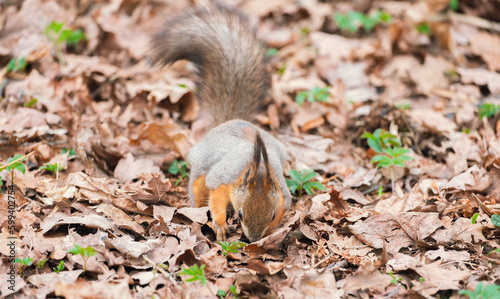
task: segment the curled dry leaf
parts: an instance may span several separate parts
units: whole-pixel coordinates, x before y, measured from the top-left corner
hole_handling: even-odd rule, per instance
[[[376,248],[383,248],[385,242],[388,253],[396,253],[402,248],[415,246],[417,241],[423,240],[435,232],[442,224],[438,213],[425,213],[409,212],[407,213],[390,214],[388,213],[375,215],[364,221],[359,221],[352,225],[348,226],[352,233],[366,244]]]

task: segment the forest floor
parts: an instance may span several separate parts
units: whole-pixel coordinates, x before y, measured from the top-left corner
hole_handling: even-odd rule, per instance
[[[216,242],[208,208],[191,208],[187,196],[189,167],[185,162],[189,150],[208,129],[195,95],[197,78],[191,63],[183,61],[162,68],[151,65],[148,41],[168,16],[194,4],[189,1],[20,0],[0,3],[0,165],[0,255],[0,297],[135,298],[197,298],[201,297],[252,298],[369,298],[373,297],[458,298],[461,291],[484,298],[500,298],[500,56],[500,4],[496,1],[471,0],[381,1],[329,1],[258,0],[232,1],[258,25],[258,35],[267,45],[272,86],[263,110],[256,116],[256,123],[285,143],[290,158],[284,174],[299,187],[282,225],[274,234],[241,248],[225,248]],[[237,220],[230,218],[229,242],[247,241]],[[308,168],[318,173],[300,183],[299,172]],[[309,182],[319,182],[326,188],[306,190]]]

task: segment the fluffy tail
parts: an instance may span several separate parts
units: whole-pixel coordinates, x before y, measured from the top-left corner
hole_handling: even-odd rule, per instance
[[[270,82],[265,63],[265,50],[255,36],[255,32],[246,17],[233,9],[221,6],[192,9],[167,21],[162,30],[153,36],[152,44],[154,61],[163,64],[169,64],[182,59],[188,60],[196,64],[200,70],[201,82],[199,97],[204,109],[216,124],[237,118],[249,120],[256,111],[261,101],[266,95]]]

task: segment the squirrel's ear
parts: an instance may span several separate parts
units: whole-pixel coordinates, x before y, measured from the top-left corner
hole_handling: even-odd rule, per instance
[[[263,147],[265,152],[265,148],[259,133],[257,132],[255,141],[254,146],[253,155],[252,159],[250,163],[250,166],[244,176],[243,181],[246,185],[247,184],[253,181],[256,177],[260,166],[262,148],[263,150]],[[265,155],[266,155],[267,158],[267,152]]]
[[[256,140],[256,144],[259,144],[260,150],[260,151],[262,154],[266,171],[266,181],[272,181],[273,176],[272,175],[271,170],[272,172],[272,168],[270,165],[268,157],[267,150],[263,141],[259,133],[257,133]]]
[[[267,152],[267,150],[263,141],[259,133],[257,133],[256,140],[256,144],[259,144],[260,151],[262,155],[264,162],[266,173],[266,179],[264,180],[265,184],[269,183],[271,188],[275,189],[276,188],[274,171],[272,166],[270,164]]]

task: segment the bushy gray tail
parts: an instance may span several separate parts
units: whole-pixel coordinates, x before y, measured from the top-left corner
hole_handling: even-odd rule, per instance
[[[153,36],[152,42],[153,60],[162,64],[169,64],[182,59],[190,60],[199,67],[201,80],[199,97],[203,108],[217,125],[234,118],[250,120],[256,111],[260,102],[266,95],[270,83],[265,64],[265,49],[255,37],[255,31],[246,17],[233,9],[221,6],[214,6],[191,9],[167,21],[164,25],[162,30]]]

